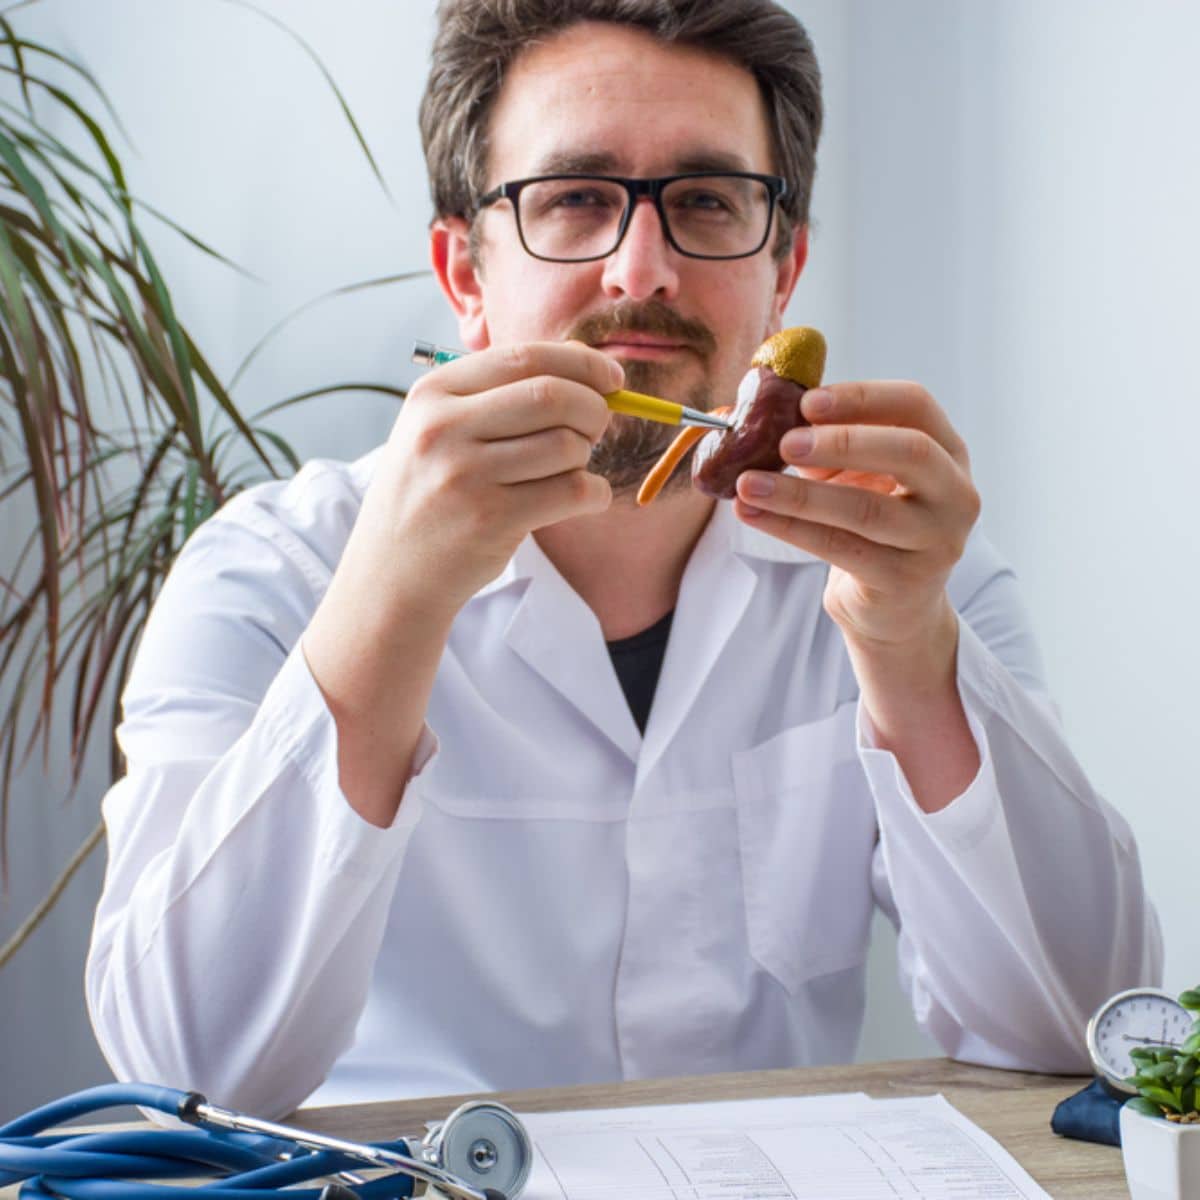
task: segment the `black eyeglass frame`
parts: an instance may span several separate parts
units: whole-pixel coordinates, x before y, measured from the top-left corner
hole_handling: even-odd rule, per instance
[[[685,257],[713,261],[728,261],[752,256],[762,250],[770,235],[777,203],[787,192],[787,181],[780,176],[740,171],[695,171],[660,177],[635,178],[584,173],[562,173],[528,177],[503,183],[479,197],[475,207],[476,214],[504,198],[510,201],[521,245],[527,254],[541,261],[571,263],[591,262],[606,258],[618,249],[626,233],[638,200],[644,196],[653,200],[665,239],[672,248]],[[627,200],[614,243],[605,253],[578,258],[563,258],[536,254],[527,244],[520,220],[519,194],[525,186],[556,180],[596,180],[620,185],[626,190]],[[768,210],[762,238],[753,249],[735,254],[723,255],[702,254],[684,249],[675,239],[662,200],[663,188],[679,180],[714,177],[744,179],[764,184],[768,194]]]

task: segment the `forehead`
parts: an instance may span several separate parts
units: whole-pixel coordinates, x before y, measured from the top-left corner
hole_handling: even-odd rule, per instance
[[[766,108],[753,74],[732,61],[695,48],[662,43],[645,31],[606,23],[578,24],[522,51],[510,68],[492,111],[489,128],[489,187],[506,179],[554,171],[589,170],[638,175],[713,168],[771,171],[773,167]]]

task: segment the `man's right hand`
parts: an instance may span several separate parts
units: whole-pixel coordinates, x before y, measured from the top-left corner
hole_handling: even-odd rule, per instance
[[[586,470],[591,451],[611,416],[602,396],[622,386],[622,370],[612,359],[581,343],[531,343],[478,352],[433,371],[412,388],[378,461],[360,511],[329,588],[303,636],[303,653],[337,726],[339,779],[348,802],[369,822],[385,827],[393,820],[410,773],[433,682],[455,616],[471,596],[501,571],[523,538],[536,528],[605,509],[612,500],[608,481]]]
[[[623,376],[618,363],[580,342],[524,344],[478,352],[436,369],[413,386],[397,420],[365,500],[354,538],[369,538],[390,570],[422,583],[428,602],[455,611],[501,570],[530,531],[574,516],[605,510],[612,498],[607,481],[586,471],[591,450],[606,428],[610,414],[602,395],[621,387]]]

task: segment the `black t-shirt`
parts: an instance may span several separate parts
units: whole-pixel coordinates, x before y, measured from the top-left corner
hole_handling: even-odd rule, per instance
[[[617,675],[638,728],[644,732],[668,642],[673,615],[673,610],[648,628],[628,637],[608,642],[607,646]]]

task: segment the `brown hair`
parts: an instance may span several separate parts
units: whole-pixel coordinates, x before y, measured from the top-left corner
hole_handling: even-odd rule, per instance
[[[792,223],[807,223],[815,167],[815,154],[822,122],[819,69],[808,33],[790,13],[770,0],[440,0],[430,74],[420,108],[420,125],[435,212],[439,216],[471,217],[486,186],[489,117],[509,65],[528,46],[583,21],[608,21],[643,29],[664,42],[674,42],[715,53],[744,67],[754,75],[764,96],[776,160],[775,169],[787,180],[777,252],[787,247]]]

